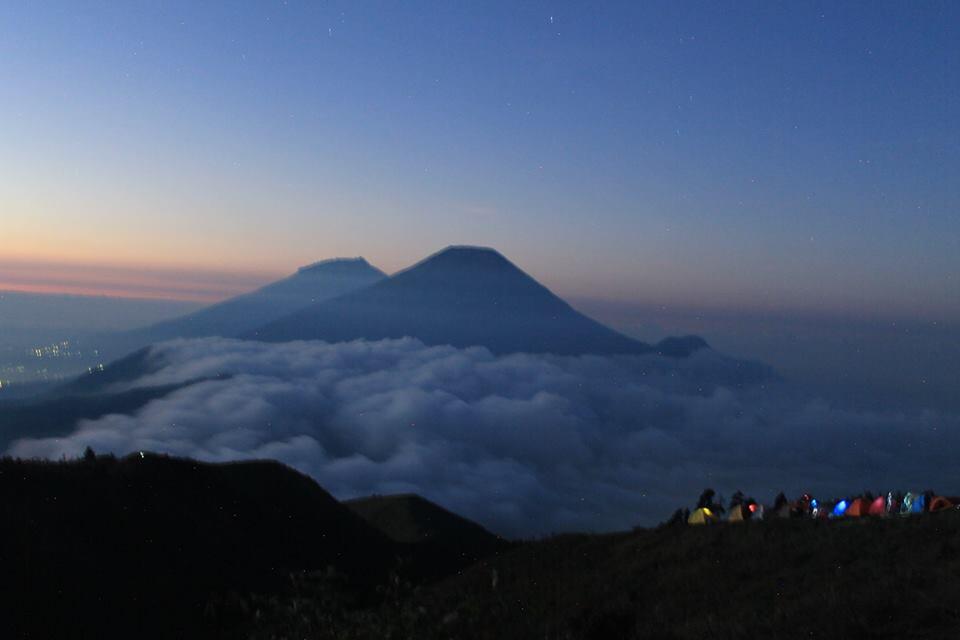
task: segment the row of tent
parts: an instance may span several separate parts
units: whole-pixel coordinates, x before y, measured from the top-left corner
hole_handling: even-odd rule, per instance
[[[737,503],[724,515],[722,506],[717,505],[698,507],[685,518],[690,525],[704,525],[722,521],[741,522],[754,519],[799,518],[827,519],[831,518],[906,515],[960,509],[960,497],[947,497],[926,493],[908,493],[903,494],[891,492],[884,496],[873,497],[869,495],[826,502],[822,502],[806,493],[795,501],[778,500],[774,507],[767,508],[753,500]]]

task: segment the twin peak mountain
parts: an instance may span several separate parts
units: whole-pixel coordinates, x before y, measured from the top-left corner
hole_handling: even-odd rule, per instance
[[[577,311],[493,249],[453,245],[390,277],[361,258],[328,260],[302,268],[288,278],[177,319],[151,326],[134,333],[145,343],[179,337],[190,338],[216,335],[271,342],[302,340],[346,341],[413,337],[428,345],[482,346],[497,354],[524,352],[564,355],[657,353],[680,358],[708,345],[696,336],[667,339],[653,346],[622,335]]]

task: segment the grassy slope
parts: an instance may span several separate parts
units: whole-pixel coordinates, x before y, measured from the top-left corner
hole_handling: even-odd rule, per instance
[[[398,580],[377,608],[352,611],[336,605],[329,586],[319,582],[299,586],[296,599],[265,610],[265,616],[251,627],[249,638],[349,638],[484,639],[575,639],[830,638],[960,638],[960,512],[904,518],[835,521],[783,520],[701,528],[683,526],[602,536],[568,535],[524,544],[479,562],[458,575],[421,587]]]
[[[443,630],[440,637],[503,638],[809,638],[813,637],[882,638],[956,637],[960,630],[960,512],[909,518],[849,520],[826,522],[780,520],[704,528],[680,527],[607,536],[564,536],[527,545],[477,565],[465,574],[449,580],[424,595],[430,617],[423,625]]]

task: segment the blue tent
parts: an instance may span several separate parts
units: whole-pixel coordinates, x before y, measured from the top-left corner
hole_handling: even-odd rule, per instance
[[[926,508],[926,496],[922,494],[918,494],[920,495],[915,495],[912,507],[911,508],[911,513],[921,513],[925,512]]]
[[[831,514],[832,517],[842,517],[850,504],[845,500],[841,500],[835,505]]]
[[[908,492],[904,496],[900,511],[901,514],[913,514],[924,513],[926,510],[926,495]]]

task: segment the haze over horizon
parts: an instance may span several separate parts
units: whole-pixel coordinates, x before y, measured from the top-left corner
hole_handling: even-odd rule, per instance
[[[682,308],[956,322],[960,319],[960,234],[957,223],[960,135],[956,121],[959,8],[951,2],[838,7],[829,2],[772,10],[759,1],[725,9],[708,3],[584,6],[563,2],[461,6],[283,2],[247,4],[240,10],[181,2],[74,5],[57,1],[40,7],[7,5],[0,9],[0,115],[8,124],[0,167],[8,182],[0,196],[5,222],[0,244],[0,289],[214,301],[253,288],[319,258],[360,254],[390,273],[449,243],[492,245],[561,295]]]

